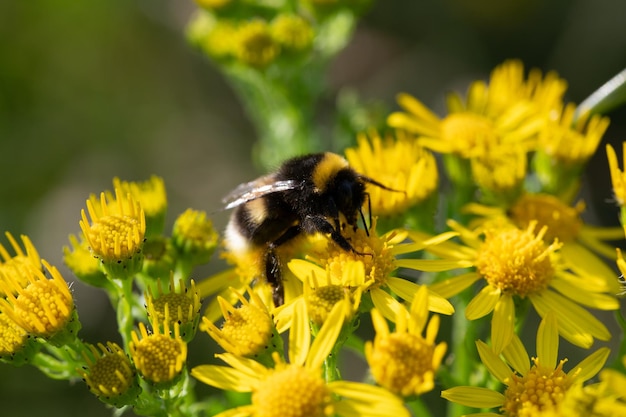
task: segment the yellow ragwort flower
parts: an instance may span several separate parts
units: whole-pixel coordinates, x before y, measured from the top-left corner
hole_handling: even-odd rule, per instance
[[[57,269],[44,260],[41,260],[50,278],[47,278],[43,271],[28,264],[18,266],[0,271],[0,287],[6,293],[6,298],[0,299],[0,310],[9,317],[29,334],[43,338],[60,345],[75,338],[80,324],[77,320],[73,298],[66,282]]]
[[[112,278],[119,278],[131,276],[141,268],[141,251],[146,229],[145,216],[140,204],[129,194],[123,195],[120,190],[116,188],[115,201],[107,200],[105,193],[101,193],[99,204],[94,204],[93,199],[87,200],[87,209],[91,223],[88,219],[85,210],[81,210],[81,217],[80,226],[84,236],[88,243],[93,254],[99,258],[102,264],[112,276]]]
[[[234,54],[241,63],[254,67],[261,68],[265,67],[274,61],[280,52],[280,46],[273,37],[269,26],[266,21],[259,19],[255,19],[250,21],[241,23],[238,27],[234,39]]]
[[[232,289],[241,304],[237,308],[218,295],[218,301],[221,308],[224,321],[220,329],[211,322],[207,317],[203,317],[201,329],[207,332],[226,352],[243,357],[256,357],[272,347],[272,339],[274,332],[274,327],[272,319],[266,306],[256,293],[248,287],[246,288],[250,298],[248,301],[240,292]]]
[[[212,23],[210,28],[206,34],[202,37],[201,46],[205,52],[211,57],[215,59],[223,59],[235,56],[236,46],[236,41],[237,27],[235,23],[225,19],[220,19],[217,21]]]
[[[189,209],[179,215],[174,224],[172,235],[172,243],[179,253],[195,265],[199,265],[207,263],[212,255],[218,244],[219,235],[214,228],[211,220],[207,216],[206,212]]]
[[[619,168],[619,164],[616,153],[611,145],[607,143],[606,150],[610,173],[614,197],[616,202],[620,207],[624,207],[626,204],[626,173]],[[622,161],[626,161],[626,142],[623,142],[622,147],[623,154],[622,155]]]
[[[536,222],[532,222],[524,229],[503,225],[472,231],[453,221],[448,221],[454,232],[441,235],[435,244],[427,246],[426,250],[444,259],[434,260],[413,260],[415,268],[427,271],[440,271],[458,269],[458,261],[464,261],[475,267],[475,271],[467,272],[431,285],[431,289],[446,298],[452,297],[482,279],[486,284],[467,306],[465,314],[469,320],[475,320],[493,312],[491,327],[492,344],[496,352],[502,351],[513,337],[515,321],[515,298],[528,299],[540,316],[545,316],[551,309],[556,313],[560,335],[574,344],[587,348],[591,346],[594,339],[609,340],[611,335],[606,326],[581,306],[605,310],[616,310],[619,305],[614,295],[606,292],[606,285],[599,285],[606,281],[581,275],[578,270],[566,270],[558,251],[563,244],[556,240],[549,244],[543,240],[547,230],[545,226],[536,232]],[[410,232],[410,236],[419,243],[434,239],[419,232]],[[458,236],[463,243],[457,244],[445,239]]]
[[[360,133],[357,138],[358,146],[345,151],[346,157],[352,167],[358,172],[376,180],[386,186],[399,192],[392,192],[373,186],[367,186],[372,212],[379,216],[390,216],[404,213],[409,208],[424,201],[436,191],[438,184],[438,175],[436,162],[432,153],[421,147],[416,140],[402,131],[395,131],[395,138],[389,135],[382,139],[376,131],[366,133]]]
[[[537,416],[544,412],[557,409],[564,401],[569,390],[597,374],[604,365],[610,352],[608,348],[600,348],[576,365],[567,374],[563,369],[566,359],[558,361],[558,328],[555,315],[547,314],[542,321],[537,332],[537,356],[530,359],[520,339],[516,335],[503,352],[504,359],[490,347],[479,339],[476,344],[482,362],[492,375],[506,387],[504,394],[487,388],[465,386],[452,388],[442,392],[441,396],[446,399],[469,407],[482,408],[498,408],[499,414],[489,414],[511,417],[523,417]],[[481,416],[486,414],[478,413],[467,416]],[[560,416],[569,416],[569,414],[556,414]]]
[[[411,302],[420,285],[408,280],[391,275],[400,267],[412,268],[411,260],[395,258],[399,255],[421,249],[423,246],[402,243],[408,234],[403,230],[394,230],[379,237],[376,231],[376,225],[375,220],[368,232],[362,229],[353,230],[349,228],[343,230],[344,235],[350,242],[357,253],[344,250],[334,242],[329,240],[324,250],[319,250],[310,254],[306,258],[321,269],[314,274],[319,277],[324,276],[324,269],[329,275],[329,282],[339,285],[354,287],[361,287],[364,293],[369,293],[375,306],[385,318],[394,321],[402,305],[390,293],[394,294],[403,300]],[[434,292],[429,292],[428,306],[430,311],[445,314],[452,314],[454,310],[453,306],[445,299]],[[303,268],[301,263],[298,271],[293,270],[302,282],[310,278],[312,267]],[[363,268],[353,268],[355,261],[363,264]],[[347,276],[346,271],[351,272]]]
[[[153,175],[149,180],[141,182],[134,182],[122,181],[116,177],[113,180],[114,189],[120,190],[121,194],[126,195],[130,194],[140,205],[144,212],[146,220],[146,229],[145,236],[151,236],[160,235],[163,230],[167,208],[167,197],[163,178]]]
[[[82,355],[86,364],[83,368],[78,370],[89,390],[102,401],[119,408],[125,405],[132,404],[139,394],[140,390],[136,376],[136,372],[124,350],[114,342],[107,342],[106,346],[101,343],[96,346],[88,344],[88,349],[83,350]]]
[[[520,61],[507,61],[493,71],[488,84],[482,81],[477,81],[471,84],[465,102],[457,95],[450,95],[448,99],[448,115],[441,119],[433,113],[422,103],[408,94],[399,94],[398,99],[399,105],[407,112],[394,112],[387,118],[390,126],[403,129],[421,135],[419,141],[424,146],[438,153],[457,155],[464,159],[488,156],[492,151],[507,147],[514,147],[526,152],[535,149],[538,134],[548,117],[554,104],[559,102],[564,88],[559,87],[564,84],[557,77],[549,76],[542,80],[536,71],[526,81],[519,75],[523,73],[523,67]]]
[[[0,311],[0,358],[9,358],[17,353],[22,349],[26,342],[28,337],[28,333],[6,314],[5,314]]]
[[[187,345],[180,336],[180,325],[174,321],[173,333],[170,332],[170,320],[167,316],[163,322],[162,333],[159,326],[153,327],[153,333],[148,333],[144,324],[139,322],[140,337],[134,329],[131,334],[132,340],[129,345],[130,353],[136,368],[143,378],[153,383],[166,386],[173,383],[181,373],[187,358]]]
[[[161,278],[157,280],[157,289],[155,295],[150,287],[145,295],[147,312],[152,327],[162,326],[167,317],[169,321],[169,326],[173,326],[176,321],[179,324],[181,337],[185,342],[190,342],[195,335],[200,318],[200,310],[201,306],[199,297],[196,289],[194,280],[191,280],[189,289],[182,278],[179,281],[178,286],[176,286],[172,272],[170,276],[168,292],[163,290]]]
[[[109,282],[105,275],[100,268],[100,263],[97,258],[93,255],[90,249],[89,244],[81,233],[80,238],[72,234],[69,237],[71,248],[64,245],[63,252],[64,254],[63,259],[68,268],[82,281],[97,287],[106,287]]]
[[[308,20],[298,15],[287,13],[281,13],[272,20],[270,27],[273,38],[286,50],[301,51],[308,49],[312,46],[314,37],[313,29]]]
[[[473,158],[470,161],[471,177],[483,193],[481,197],[483,201],[506,202],[518,196],[522,190],[524,181],[527,173],[527,151],[520,147],[510,146],[498,146],[493,149],[486,155]]]
[[[41,269],[41,259],[36,249],[27,235],[21,235],[21,239],[24,247],[24,250],[10,232],[6,231],[5,235],[9,241],[15,255],[11,255],[7,249],[0,243],[0,268],[0,272],[5,269],[11,269],[18,265],[28,264],[38,269]],[[27,276],[23,276],[24,280],[17,283],[21,285],[25,285]],[[4,296],[3,290],[0,288],[0,296]],[[20,278],[20,275],[14,278]]]
[[[395,321],[396,325],[394,332],[390,332],[387,322],[379,312],[375,309],[371,311],[372,319],[376,334],[373,342],[367,342],[365,346],[365,356],[370,366],[373,377],[378,384],[398,395],[404,397],[423,394],[434,389],[434,377],[440,365],[446,350],[446,343],[434,344],[439,328],[439,317],[434,315],[427,325],[428,313],[428,292],[427,287],[421,286],[414,298],[409,311],[402,307]],[[421,336],[426,326],[426,336]]]
[[[539,136],[539,149],[557,162],[566,165],[583,165],[594,154],[603,136],[609,125],[609,118],[597,114],[591,115],[587,114],[576,118],[576,105],[570,103],[558,111],[558,117],[552,118],[542,129]]]
[[[611,228],[597,227],[586,224],[580,216],[586,207],[582,201],[573,206],[567,205],[556,197],[548,194],[524,194],[507,208],[493,207],[472,203],[463,208],[464,212],[481,216],[471,223],[476,225],[497,221],[511,222],[521,229],[527,228],[531,223],[536,222],[538,228],[548,227],[543,239],[546,243],[550,243],[557,239],[562,243],[560,254],[566,267],[588,277],[598,289],[610,293],[616,293],[618,289],[617,282],[614,278],[614,272],[597,254],[609,259],[614,259],[615,253],[614,246],[604,242],[623,239],[623,229],[615,227]]]
[[[284,362],[275,351],[273,355],[274,367],[266,367],[254,360],[240,357],[230,354],[216,355],[231,366],[200,365],[192,369],[191,374],[202,382],[220,389],[241,392],[252,392],[251,404],[243,406],[220,413],[217,417],[235,416],[276,417],[317,417],[344,416],[377,417],[381,415],[390,415],[401,417],[409,416],[400,399],[382,388],[360,383],[345,381],[326,382],[322,377],[322,365],[334,346],[342,326],[343,307],[337,304],[311,344],[310,339],[310,328],[304,314],[304,306],[300,305],[296,313],[296,318],[290,332],[289,355],[289,363]]]

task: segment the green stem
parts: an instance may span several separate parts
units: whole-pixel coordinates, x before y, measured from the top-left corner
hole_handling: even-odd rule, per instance
[[[134,327],[133,305],[135,302],[132,290],[132,280],[126,279],[119,281],[116,313],[117,317],[118,329],[122,339],[125,351],[129,353],[129,344],[131,340],[131,334]]]

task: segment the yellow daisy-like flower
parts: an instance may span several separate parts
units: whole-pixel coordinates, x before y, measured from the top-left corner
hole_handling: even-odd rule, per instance
[[[499,414],[488,414],[515,417],[544,415],[539,413],[557,409],[565,399],[567,393],[578,383],[582,383],[597,374],[604,365],[610,353],[609,348],[600,348],[576,365],[567,374],[563,369],[566,359],[558,361],[558,327],[555,315],[547,314],[542,321],[537,332],[537,356],[530,359],[520,339],[516,335],[503,352],[504,360],[490,347],[481,341],[477,342],[478,351],[482,362],[493,376],[507,387],[503,393],[480,387],[456,387],[441,392],[443,398],[469,407],[482,408],[491,408],[498,407]],[[470,416],[484,416],[484,413],[470,414]]]
[[[102,401],[118,408],[132,403],[139,394],[140,390],[136,377],[136,372],[125,352],[116,343],[108,342],[106,346],[100,343],[96,346],[89,344],[87,349],[81,352],[87,366],[78,370],[90,391]]]
[[[583,165],[594,154],[609,124],[609,118],[596,114],[592,115],[586,114],[581,117],[576,118],[576,107],[574,103],[570,103],[558,112],[559,117],[551,119],[543,128],[539,136],[539,148],[554,160],[566,165]]]
[[[256,293],[248,287],[246,288],[251,300],[246,299],[241,293],[233,290],[241,304],[239,307],[235,307],[219,295],[218,300],[224,319],[221,329],[214,325],[207,317],[203,317],[201,329],[207,332],[225,351],[241,357],[256,357],[272,346],[272,339],[274,332],[274,327],[272,319],[266,306]]]
[[[211,27],[206,35],[203,36],[201,42],[201,46],[205,52],[211,57],[215,59],[220,59],[231,58],[235,55],[236,47],[236,41],[237,27],[235,23],[225,19],[221,19],[216,22],[212,22]]]
[[[219,237],[215,229],[211,220],[207,217],[206,212],[188,209],[176,219],[173,227],[172,238],[172,242],[178,250],[180,254],[187,258],[195,265],[199,265],[207,263],[212,255],[217,246]]]
[[[21,239],[24,247],[24,250],[10,232],[6,231],[5,235],[9,241],[15,255],[11,255],[7,249],[0,243],[0,257],[2,258],[0,261],[0,273],[4,270],[10,270],[17,266],[25,264],[33,266],[34,268],[41,269],[41,259],[35,247],[27,235],[21,235]],[[27,276],[24,276],[22,281],[17,283],[21,285],[25,285]],[[3,290],[0,288],[0,296],[4,296]],[[20,275],[15,277],[19,279]]]
[[[626,173],[620,170],[616,153],[611,145],[607,145],[606,150],[609,166],[614,197],[616,202],[620,208],[620,221],[624,229],[626,235]],[[626,142],[623,142],[622,147],[622,161],[626,161]]]
[[[149,334],[146,329],[144,323],[139,323],[139,331],[141,338],[134,329],[131,334],[132,340],[129,345],[130,353],[136,368],[142,376],[147,380],[157,384],[166,386],[174,382],[176,377],[180,375],[187,358],[187,345],[182,339],[180,335],[180,327],[178,323],[174,322],[173,333],[170,332],[170,321],[168,316],[163,322],[163,332],[160,331],[160,326],[154,327],[153,333]]]
[[[577,271],[581,274],[602,279],[606,282],[601,285],[605,292],[614,293],[618,291],[617,283],[614,277],[614,272],[596,253],[613,260],[615,253],[614,246],[603,242],[623,239],[623,230],[619,228],[613,228],[595,227],[584,223],[581,217],[585,207],[582,201],[573,206],[569,206],[554,196],[547,194],[524,194],[510,205],[506,210],[498,207],[492,207],[471,203],[463,208],[464,212],[481,216],[472,223],[478,225],[488,222],[507,221],[522,229],[527,228],[531,223],[536,222],[538,228],[548,227],[544,236],[544,242],[549,243],[557,239],[562,243],[560,254],[566,267]]]
[[[439,319],[436,315],[426,325],[428,317],[428,289],[423,285],[416,294],[409,311],[403,307],[396,318],[395,332],[390,332],[387,322],[376,309],[371,311],[372,319],[376,334],[374,342],[367,342],[365,346],[365,356],[377,383],[394,393],[404,397],[421,394],[430,391],[434,388],[434,376],[441,363],[446,350],[446,343],[434,344],[439,328]],[[426,337],[421,336],[426,326]]]
[[[406,113],[400,112],[392,113],[387,120],[390,126],[407,130],[422,136],[419,140],[422,145],[439,153],[457,155],[464,159],[485,156],[495,149],[503,147],[512,147],[525,151],[533,150],[536,146],[537,135],[545,122],[552,103],[560,100],[562,82],[553,76],[544,78],[533,76],[527,82],[515,74],[523,74],[523,65],[518,61],[507,61],[492,72],[489,84],[477,80],[470,87],[465,102],[457,95],[450,95],[448,102],[448,115],[442,120],[425,107],[421,102],[407,94],[399,94],[398,99],[399,105],[405,109]]]
[[[520,147],[510,146],[511,147],[499,146],[492,150],[486,155],[470,159],[471,176],[482,192],[482,201],[506,202],[518,196],[522,190],[524,181],[527,173],[527,154],[526,150]]]
[[[73,298],[67,284],[57,269],[44,260],[41,261],[50,277],[50,279],[45,276],[43,271],[28,264],[17,266],[11,269],[0,270],[0,287],[7,297],[0,300],[0,310],[28,333],[32,335],[44,338],[56,345],[61,345],[74,339],[80,325],[76,315]]]
[[[538,231],[534,222],[525,229],[502,226],[476,231],[472,231],[451,220],[449,224],[464,244],[459,244],[448,241],[429,246],[426,250],[442,258],[441,260],[414,260],[415,268],[430,271],[456,270],[459,261],[467,262],[476,269],[431,285],[432,290],[447,298],[452,297],[483,278],[486,284],[467,306],[465,313],[468,320],[475,320],[493,312],[491,327],[492,346],[496,352],[502,351],[513,338],[515,319],[515,298],[528,299],[540,316],[544,316],[552,309],[556,314],[559,331],[564,338],[576,345],[587,348],[591,346],[594,339],[609,340],[611,335],[606,326],[581,306],[604,310],[615,310],[620,306],[614,295],[607,292],[606,279],[581,275],[577,270],[566,270],[558,251],[562,245],[556,240],[549,244],[543,240],[547,230],[545,226]],[[418,242],[433,238],[418,232],[410,232],[410,236]],[[441,238],[451,237],[456,234],[446,233]]]
[[[200,310],[201,306],[199,297],[196,289],[194,280],[191,280],[189,289],[182,278],[180,280],[177,288],[172,273],[170,276],[168,292],[163,290],[161,279],[157,280],[157,290],[155,295],[150,287],[145,295],[146,303],[146,307],[150,323],[153,327],[160,326],[167,318],[171,327],[175,322],[179,324],[181,337],[186,342],[190,342],[195,335],[200,318]]]
[[[28,333],[22,328],[6,314],[0,312],[0,358],[10,357],[20,351],[27,339]]]
[[[273,38],[286,50],[301,51],[305,50],[311,47],[313,43],[314,34],[313,29],[309,21],[302,17],[297,15],[285,13],[281,13],[272,21],[270,26]]]
[[[346,251],[332,241],[328,241],[325,250],[313,252],[306,258],[313,263],[307,268],[303,268],[301,264],[294,272],[302,282],[306,280],[311,276],[312,271],[318,277],[323,277],[325,273],[329,274],[329,282],[339,285],[354,287],[361,287],[364,293],[369,293],[375,306],[385,318],[394,321],[402,305],[391,295],[389,291],[408,302],[412,302],[414,296],[420,286],[408,280],[393,276],[392,273],[401,267],[413,269],[412,259],[401,259],[396,256],[422,249],[424,245],[414,244],[402,244],[407,235],[405,231],[394,230],[379,237],[376,232],[375,220],[368,232],[362,229],[353,230],[349,227],[343,231],[345,237],[349,240],[356,252]],[[445,299],[434,292],[429,292],[428,305],[429,310],[435,312],[443,314],[452,314],[454,310],[453,306]],[[353,268],[355,261],[363,264],[363,268]],[[464,262],[461,262],[459,266],[470,266]],[[346,270],[351,273],[346,276]]]
[[[372,131],[367,134],[362,133],[357,136],[358,146],[345,151],[346,157],[350,164],[356,171],[376,180],[386,186],[399,192],[392,192],[368,184],[367,189],[373,212],[378,216],[390,216],[403,213],[410,207],[426,200],[438,187],[438,175],[436,162],[433,154],[422,148],[415,139],[400,131],[395,132],[395,139],[391,136],[387,136],[383,139],[376,131]]]
[[[275,60],[280,52],[280,46],[272,35],[269,25],[264,20],[257,19],[246,22],[239,25],[234,39],[234,54],[242,63],[259,68],[265,67]]]
[[[114,201],[107,201],[105,193],[101,193],[99,205],[94,205],[91,199],[87,201],[87,209],[91,223],[88,219],[85,210],[81,210],[81,217],[80,226],[84,236],[88,243],[93,254],[99,258],[107,271],[115,278],[129,277],[140,270],[141,262],[141,251],[146,229],[145,216],[140,204],[129,194],[123,195],[120,190],[116,188],[116,196]]]
[[[92,254],[88,243],[81,233],[80,238],[72,234],[69,237],[71,248],[68,246],[64,246],[63,251],[64,255],[63,258],[65,263],[72,272],[82,281],[97,287],[105,287],[110,283],[100,268],[100,263],[96,257]]]
[[[167,209],[167,197],[164,182],[162,178],[154,175],[148,180],[143,182],[134,182],[122,181],[117,177],[113,179],[113,183],[114,189],[119,190],[124,195],[130,194],[141,206],[145,214],[146,222],[146,236],[155,236],[161,234],[164,226]]]
[[[219,417],[231,416],[278,417],[309,417],[350,416],[373,417],[383,415],[390,415],[401,417],[409,416],[400,399],[382,388],[355,382],[343,381],[326,382],[322,377],[322,365],[334,346],[341,329],[342,306],[337,304],[311,344],[310,337],[310,329],[304,313],[304,306],[300,305],[296,313],[296,319],[290,331],[289,355],[290,363],[285,363],[275,351],[273,355],[274,367],[268,368],[253,360],[229,354],[216,355],[230,366],[201,365],[192,369],[191,374],[202,382],[220,389],[241,392],[252,392],[251,404],[220,413]]]

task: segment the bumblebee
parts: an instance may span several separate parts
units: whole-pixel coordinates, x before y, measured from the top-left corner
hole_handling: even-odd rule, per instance
[[[225,246],[232,254],[244,253],[256,249],[262,249],[262,272],[273,289],[273,300],[276,307],[284,303],[284,291],[281,274],[281,263],[275,249],[300,235],[325,234],[344,250],[360,254],[342,234],[342,218],[345,226],[356,228],[358,219],[362,219],[366,232],[368,231],[362,209],[368,194],[364,191],[367,183],[391,191],[395,191],[372,179],[357,173],[344,158],[336,154],[327,152],[306,155],[287,160],[275,172],[240,185],[223,199],[226,209],[234,208],[225,232]]]

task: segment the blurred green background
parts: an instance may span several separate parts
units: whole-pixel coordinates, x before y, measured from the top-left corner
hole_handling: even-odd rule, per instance
[[[228,216],[220,210],[220,198],[234,186],[258,174],[249,160],[255,133],[227,82],[208,61],[186,44],[183,28],[196,6],[190,1],[158,0],[0,1],[0,231],[29,235],[43,258],[58,266],[68,281],[75,280],[62,264],[62,247],[68,243],[67,234],[79,232],[79,215],[89,194],[111,188],[114,175],[126,180],[144,180],[153,174],[164,177],[170,202],[168,225],[187,207],[208,211],[221,230]],[[569,82],[568,100],[578,102],[626,66],[626,3],[622,0],[571,1],[509,0],[392,0],[375,2],[362,21],[351,44],[334,62],[327,76],[330,92],[322,106],[334,106],[335,95],[343,88],[355,88],[364,99],[378,99],[395,109],[394,95],[402,90],[413,94],[440,113],[444,110],[444,92],[454,89],[463,91],[472,79],[485,78],[492,68],[507,58],[521,58],[528,67],[555,70]],[[108,416],[112,414],[82,385],[50,380],[34,369],[0,365],[0,415],[5,416]],[[100,292],[73,281],[72,286],[83,326],[82,337],[91,342],[117,340],[112,309]],[[607,202],[611,196],[603,146],[588,168],[585,197],[596,224],[617,224],[617,211]],[[604,140],[619,144],[626,139],[624,109],[611,113],[612,124]],[[208,337],[199,337],[190,348],[191,363],[201,363],[208,348]],[[197,280],[219,267],[217,263],[193,275]],[[0,242],[9,245],[3,235]]]

